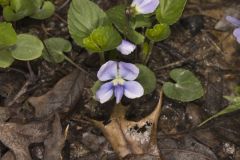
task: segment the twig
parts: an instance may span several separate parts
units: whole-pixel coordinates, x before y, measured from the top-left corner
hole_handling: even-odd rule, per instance
[[[23,71],[19,69],[11,67],[10,66],[7,70],[7,72],[12,71],[13,71],[23,74],[26,79],[28,77],[26,72]]]
[[[60,16],[59,14],[55,13],[54,16],[56,17],[64,23],[67,24],[67,21]]]
[[[164,69],[177,67],[183,65],[185,63],[189,62],[193,64],[197,64],[195,63],[203,61],[212,56],[216,54],[214,53],[212,53],[207,55],[201,59],[194,59],[194,57],[192,57],[185,59],[174,62],[158,68],[156,70],[158,71]],[[212,47],[210,47],[207,51],[212,49]]]
[[[24,95],[27,91],[28,93],[28,87],[34,83],[35,81],[36,83],[36,77],[33,71],[29,61],[28,60],[27,65],[29,72],[30,73],[26,75],[26,73],[23,74],[26,76],[27,80],[21,88],[20,90],[13,99],[12,101],[7,104],[7,106],[11,106],[21,98],[23,94]]]
[[[185,63],[189,61],[191,61],[191,59],[183,59],[185,60],[180,60],[166,65],[158,68],[157,70],[160,70],[169,68],[173,68],[179,66],[180,66]]]
[[[35,74],[34,73],[31,66],[30,61],[27,61],[27,66],[29,71],[30,79],[30,80],[34,81],[36,78]]]
[[[19,98],[27,92],[27,91],[30,84],[31,86],[32,82],[31,80],[27,80],[20,90],[17,94],[13,99],[13,100],[8,103],[7,106],[11,106],[16,102],[17,102]]]
[[[52,34],[48,32],[49,30],[49,28],[48,30],[42,22],[41,27],[43,31],[44,31],[46,35],[48,35],[52,36]]]
[[[58,9],[57,7],[57,11],[59,11],[63,9],[70,1],[71,0],[66,0]]]

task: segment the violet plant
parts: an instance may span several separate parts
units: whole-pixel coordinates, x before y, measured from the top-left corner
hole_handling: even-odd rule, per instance
[[[97,90],[96,95],[96,99],[100,101],[101,103],[105,103],[107,101],[111,98],[113,94],[116,98],[116,103],[120,103],[121,100],[124,94],[128,98],[132,99],[141,97],[144,93],[144,90],[142,86],[139,82],[135,81],[134,80],[138,77],[139,73],[139,70],[137,66],[133,64],[129,63],[121,62],[109,61],[102,65],[97,75],[99,80],[104,82],[105,81],[111,81],[105,83]]]
[[[76,44],[84,48],[91,54],[98,53],[101,66],[98,72],[98,80],[94,85],[92,89],[95,99],[102,103],[110,100],[113,94],[116,99],[116,103],[119,103],[124,95],[128,98],[132,99],[137,98],[150,93],[156,89],[156,78],[153,72],[147,66],[149,60],[156,42],[160,42],[168,38],[171,33],[170,26],[177,22],[181,16],[187,0],[134,0],[129,4],[122,4],[115,6],[104,12],[100,7],[90,0],[72,0],[68,13],[68,28],[71,36]],[[78,66],[63,53],[71,51],[71,42],[58,37],[53,37],[42,41],[35,36],[28,34],[17,34],[9,23],[0,23],[0,34],[2,38],[0,40],[0,67],[5,68],[11,65],[15,59],[19,60],[28,61],[42,57],[49,62],[60,63],[66,60],[75,66]],[[182,101],[191,101],[199,98],[204,94],[200,83],[196,77],[188,71],[180,69],[170,73],[171,78],[177,83],[168,82],[164,84],[163,89],[165,95],[171,98]],[[38,10],[40,14],[34,15],[30,8],[26,8],[31,4],[25,5],[25,0],[18,2],[19,6],[13,10],[8,9],[12,5],[11,0],[0,1],[3,8],[4,13],[9,13],[10,19],[4,16],[6,20],[17,20],[27,16],[35,18],[42,13],[51,13]],[[41,5],[43,10],[45,5],[48,1],[42,0],[34,1],[35,7]],[[123,62],[129,54],[135,54],[138,59],[129,59],[128,62]],[[111,53],[117,54],[114,59],[106,59],[105,56]],[[199,88],[197,92],[192,91],[195,88]],[[8,37],[7,34],[12,34],[11,38]],[[109,76],[105,80],[103,76]],[[120,53],[111,52],[115,50]],[[29,14],[19,14],[22,13],[28,13],[29,10]],[[10,14],[13,12],[18,14]],[[190,92],[192,96],[188,96]]]
[[[99,80],[94,85],[92,89],[95,99],[101,103],[105,103],[114,96],[116,99],[116,103],[120,103],[123,96],[132,99],[137,98],[150,93],[156,89],[156,78],[153,72],[146,66],[151,56],[154,43],[162,41],[166,39],[171,35],[170,26],[177,22],[181,16],[187,0],[134,0],[128,4],[126,3],[114,6],[106,11],[104,11],[96,4],[89,0],[72,0],[68,13],[68,27],[71,36],[78,45],[86,49],[91,54],[98,53],[101,66],[97,75]],[[178,84],[167,83],[166,87],[170,94],[172,94],[171,90],[178,91],[179,88],[173,88],[177,85],[178,86],[182,85],[183,89],[187,87],[191,88],[193,86],[199,87],[201,90],[189,98],[184,99],[184,101],[189,101],[197,99],[202,96],[203,93],[200,82],[191,74],[187,72],[187,76],[192,75],[190,83],[186,83],[178,80]],[[132,59],[130,64],[123,61],[123,58],[131,54],[137,54],[140,59]],[[106,55],[112,53],[118,54],[115,58],[106,60]],[[122,54],[111,51],[116,50]],[[142,64],[135,64],[140,61]]]
[[[233,34],[239,44],[240,42],[240,20],[234,17],[230,16],[226,16],[226,20],[236,27],[233,32]]]
[[[132,53],[136,48],[136,47],[137,46],[132,43],[126,40],[122,40],[121,44],[117,47],[117,50],[123,54],[124,55],[128,55]]]
[[[45,0],[0,0],[0,6],[2,6],[3,10],[3,16],[6,21],[16,21],[24,18],[29,16],[30,17],[34,19],[38,19],[40,20],[48,18],[53,15],[53,14],[55,11],[55,6],[51,1]]]
[[[131,8],[133,12],[135,15],[140,14],[149,14],[154,12],[158,6],[159,4],[159,0],[133,0],[132,5],[131,3]]]
[[[76,64],[69,58],[63,53],[65,52],[70,52],[72,47],[71,43],[69,41],[62,38],[56,37],[52,37],[47,39],[43,41],[38,38],[37,36],[26,33],[22,34],[17,34],[14,29],[11,23],[4,22],[0,22],[0,27],[0,68],[7,68],[11,66],[15,60],[24,61],[31,61],[40,58],[42,58],[47,61],[53,63],[60,63],[66,60],[72,64],[72,65],[76,66]]]

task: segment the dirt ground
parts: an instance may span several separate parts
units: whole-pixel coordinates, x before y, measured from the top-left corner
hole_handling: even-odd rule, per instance
[[[77,46],[70,37],[67,27],[67,12],[70,1],[66,0],[54,0],[57,7],[56,13],[50,18],[43,21],[39,21],[26,18],[13,24],[18,34],[29,32],[39,36],[42,40],[53,36],[66,38],[73,43],[73,51],[67,55],[81,68],[75,67],[67,62],[59,64],[51,64],[43,60],[32,61],[28,63],[19,61],[9,68],[0,70],[0,142],[0,160],[14,160],[16,155],[26,159],[30,157],[34,160],[53,160],[61,157],[65,160],[114,160],[119,159],[117,154],[113,150],[111,145],[99,128],[94,125],[90,119],[103,120],[107,125],[115,101],[100,105],[92,99],[92,94],[90,89],[97,78],[96,73],[100,66],[98,55],[90,55],[83,49]],[[158,87],[155,92],[142,98],[131,101],[124,98],[123,102],[127,107],[126,119],[136,121],[150,114],[155,108],[159,98],[158,93],[163,83],[169,80],[169,73],[171,69],[179,67],[188,69],[195,73],[203,84],[205,92],[204,97],[191,103],[181,103],[164,97],[161,114],[158,121],[157,142],[162,160],[240,160],[240,112],[235,112],[215,119],[201,127],[197,127],[201,122],[225,107],[228,103],[222,96],[231,95],[240,81],[240,50],[233,36],[231,26],[223,19],[227,14],[240,16],[240,0],[189,0],[184,13],[180,21],[172,27],[172,33],[169,39],[155,45],[153,53],[148,64],[157,76]],[[145,154],[143,155],[129,155],[124,159],[139,160],[153,160],[158,158]],[[97,2],[102,8],[107,9],[111,6],[122,1],[114,0],[98,0]],[[136,55],[132,54],[127,61],[133,61]]]

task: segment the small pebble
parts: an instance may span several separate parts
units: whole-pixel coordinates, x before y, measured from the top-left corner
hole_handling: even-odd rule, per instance
[[[233,155],[234,154],[236,149],[235,150],[235,145],[227,142],[223,144],[223,151],[228,154],[231,155]]]

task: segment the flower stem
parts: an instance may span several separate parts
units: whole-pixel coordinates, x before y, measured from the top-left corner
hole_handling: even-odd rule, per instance
[[[101,65],[105,63],[105,57],[104,52],[100,52],[99,55],[100,59],[100,63]]]
[[[154,41],[150,41],[149,46],[148,53],[147,53],[145,58],[144,56],[144,64],[147,64],[152,53],[152,50],[154,45]]]

